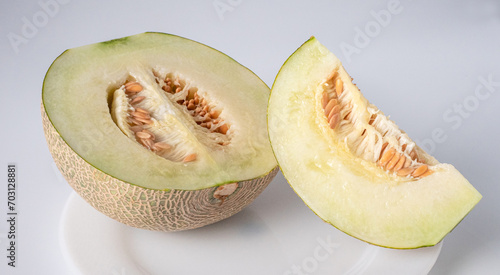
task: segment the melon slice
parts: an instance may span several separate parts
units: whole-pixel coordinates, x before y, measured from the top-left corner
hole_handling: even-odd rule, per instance
[[[84,199],[101,212],[121,222],[135,227],[166,231],[196,228],[231,216],[250,203],[269,183],[277,172],[277,165],[269,143],[266,124],[266,109],[270,90],[256,75],[226,55],[202,44],[173,35],[158,33],[146,33],[67,50],[54,61],[47,73],[43,84],[42,103],[43,125],[50,151],[57,165],[69,183]]]
[[[394,248],[415,248],[434,245],[444,238],[480,200],[481,196],[473,187],[452,165],[439,162],[416,145],[409,136],[372,104],[365,99],[340,62],[331,52],[312,37],[299,48],[283,65],[273,85],[268,108],[268,126],[271,143],[278,162],[288,182],[309,208],[324,220],[347,234],[376,245]]]

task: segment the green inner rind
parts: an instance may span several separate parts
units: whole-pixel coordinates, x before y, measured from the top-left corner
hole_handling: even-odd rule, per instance
[[[268,139],[265,118],[269,88],[252,72],[224,54],[202,44],[177,36],[158,33],[145,33],[116,40],[84,46],[66,51],[57,58],[51,66],[44,80],[42,98],[44,107],[50,120],[63,139],[73,150],[90,164],[103,172],[119,179],[145,188],[162,190],[169,189],[192,190],[201,189],[226,183],[256,178],[271,171],[276,165]],[[199,89],[209,91],[212,96],[221,103],[234,128],[233,142],[222,151],[213,153],[218,163],[208,164],[202,161],[197,161],[186,164],[171,162],[155,155],[125,136],[112,121],[109,111],[108,100],[110,90],[124,82],[130,68],[151,68],[161,66],[180,73],[196,83]]]
[[[283,65],[273,85],[268,108],[268,129],[273,150],[284,175],[294,190],[313,211],[324,220],[350,235],[376,245],[395,248],[412,248],[435,245],[462,220],[465,216],[482,197],[453,166],[446,164],[439,164],[439,171],[427,177],[416,181],[403,182],[393,182],[387,179],[376,178],[370,173],[360,174],[357,167],[353,167],[354,160],[341,158],[343,149],[332,143],[330,137],[324,134],[318,125],[315,108],[315,97],[316,89],[338,63],[338,59],[316,40],[312,38],[301,46]]]

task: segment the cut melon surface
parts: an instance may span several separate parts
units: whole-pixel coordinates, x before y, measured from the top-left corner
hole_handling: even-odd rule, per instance
[[[379,110],[365,99],[337,58],[315,38],[311,38],[289,57],[279,72],[273,85],[268,107],[268,130],[274,153],[282,171],[291,186],[309,208],[324,220],[347,234],[376,245],[394,248],[415,248],[434,245],[455,227],[480,200],[481,196],[465,178],[450,164],[440,163],[417,146],[405,132],[400,129]]]
[[[277,173],[277,165],[269,141],[266,124],[266,111],[270,90],[255,74],[223,53],[200,43],[174,35],[159,33],[145,33],[67,50],[54,61],[44,79],[41,110],[43,126],[49,149],[59,169],[73,189],[97,210],[127,225],[154,230],[171,231],[197,228],[231,216],[252,202],[266,187]]]
[[[220,184],[258,177],[271,171],[276,165],[269,143],[266,128],[266,112],[269,89],[258,77],[229,57],[204,45],[173,35],[154,33],[147,33],[90,45],[68,50],[56,59],[47,73],[43,87],[43,106],[52,124],[71,148],[90,164],[119,179],[145,188],[165,190],[172,189],[195,190]],[[111,102],[116,90],[130,79],[140,82],[144,89],[140,94],[149,97],[154,94],[162,104],[141,102],[155,109],[158,125],[171,135],[171,141],[180,149],[198,151],[198,161],[187,164],[162,158],[154,154],[145,154],[143,148],[124,135],[111,116]],[[187,83],[183,88],[187,91],[193,87],[213,105],[223,109],[220,115],[231,124],[231,142],[223,148],[214,144],[206,145],[203,140],[206,134],[180,105],[168,98],[160,85],[155,82],[155,72],[164,76],[168,74]]]

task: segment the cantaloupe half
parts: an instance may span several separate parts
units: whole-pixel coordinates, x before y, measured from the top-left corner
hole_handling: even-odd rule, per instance
[[[443,239],[481,199],[481,195],[473,187],[452,165],[439,162],[416,145],[409,136],[372,104],[366,100],[336,57],[313,37],[303,44],[296,52],[291,55],[282,67],[274,82],[268,107],[268,126],[271,143],[278,162],[288,182],[309,208],[325,221],[346,233],[362,240],[379,246],[395,248],[415,248],[434,245]]]
[[[276,175],[277,165],[270,146],[266,124],[266,109],[270,90],[255,74],[229,57],[207,46],[182,37],[159,33],[146,33],[67,50],[54,61],[45,77],[42,95],[42,114],[44,130],[50,151],[58,167],[73,189],[96,209],[114,219],[131,226],[154,230],[171,231],[195,228],[215,222],[235,214],[257,197]]]

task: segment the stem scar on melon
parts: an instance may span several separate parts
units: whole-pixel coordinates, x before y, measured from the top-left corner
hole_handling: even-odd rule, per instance
[[[347,234],[369,243],[385,247],[407,249],[434,245],[443,239],[472,209],[481,200],[481,195],[452,165],[440,162],[420,148],[414,141],[379,109],[365,99],[337,57],[312,37],[293,53],[282,66],[273,85],[268,106],[268,130],[274,153],[284,175],[290,185],[309,208],[321,218]]]
[[[158,33],[144,33],[123,38],[67,50],[54,61],[44,79],[41,108],[44,131],[49,149],[61,173],[76,192],[95,208],[110,217],[130,226],[152,230],[169,231],[192,229],[216,222],[237,213],[257,197],[273,179],[278,170],[269,142],[266,124],[266,109],[270,90],[255,74],[221,52],[191,40],[173,35]]]

